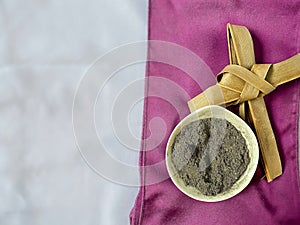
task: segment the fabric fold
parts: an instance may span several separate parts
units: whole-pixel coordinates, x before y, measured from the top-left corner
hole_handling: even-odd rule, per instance
[[[275,91],[265,96],[265,102],[270,120],[277,140],[279,154],[282,161],[283,175],[268,184],[266,180],[254,179],[245,190],[233,198],[217,203],[207,203],[194,200],[188,197],[178,190],[170,179],[150,185],[146,185],[149,178],[145,166],[164,161],[165,149],[169,135],[180,120],[177,111],[162,99],[145,96],[144,117],[144,139],[147,139],[151,120],[158,116],[163,120],[166,127],[166,134],[160,144],[153,149],[148,151],[142,146],[140,163],[141,177],[141,184],[140,191],[131,216],[131,224],[136,225],[166,225],[229,224],[257,225],[274,224],[298,224],[300,220],[300,204],[298,158],[298,134],[299,100],[299,81],[295,80],[277,87]],[[299,26],[299,1],[293,0],[287,2],[261,1],[223,1],[185,0],[181,1],[169,0],[163,1],[149,0],[149,39],[169,41],[188,48],[200,57],[211,69],[215,75],[229,64],[226,34],[226,24],[229,23],[246,26],[253,35],[255,58],[257,64],[273,64],[269,71],[281,69],[277,63],[289,58],[296,54],[299,48],[297,42],[300,37],[296,30]],[[202,92],[198,84],[182,71],[161,63],[148,62],[146,77],[160,76],[175,82],[187,92],[191,98]],[[150,82],[146,84],[148,90],[154,89],[166,92],[160,85],[152,86]],[[179,94],[175,97],[180,101],[184,101],[186,97]],[[187,111],[187,105],[182,105],[177,110]],[[205,74],[199,73],[204,78]],[[162,172],[166,168],[161,168]]]

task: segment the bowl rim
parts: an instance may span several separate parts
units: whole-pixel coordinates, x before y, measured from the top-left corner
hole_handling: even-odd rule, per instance
[[[209,105],[199,109],[193,112],[180,121],[173,130],[168,140],[165,153],[165,157],[167,170],[170,177],[172,181],[178,189],[188,196],[192,198],[200,201],[209,202],[216,202],[225,200],[233,197],[238,194],[248,186],[254,175],[258,164],[259,156],[259,149],[257,140],[255,135],[251,128],[239,117],[233,113],[226,109],[220,106],[213,105]],[[207,118],[221,118],[225,119],[238,129],[243,136],[246,142],[249,152],[250,161],[245,172],[241,176],[235,183],[231,188],[214,196],[203,195],[197,188],[186,185],[178,175],[176,170],[174,167],[170,157],[173,143],[177,134],[181,131],[182,127],[190,123],[200,119],[204,119]]]

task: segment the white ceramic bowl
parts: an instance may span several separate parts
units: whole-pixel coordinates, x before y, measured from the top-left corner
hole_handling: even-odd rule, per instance
[[[259,149],[256,137],[250,127],[239,117],[228,110],[222,107],[218,106],[206,106],[190,114],[181,121],[175,128],[170,136],[167,144],[166,153],[166,163],[168,172],[174,184],[184,193],[194,199],[207,202],[216,202],[228,199],[236,195],[242,191],[250,182],[256,170],[258,162],[259,156]],[[209,196],[202,194],[199,190],[194,187],[186,185],[180,177],[177,172],[171,160],[171,155],[173,143],[176,137],[180,132],[183,126],[200,119],[204,119],[207,118],[216,118],[225,119],[229,122],[240,131],[244,138],[246,142],[249,152],[250,161],[245,172],[241,176],[229,190],[225,191],[214,196]]]

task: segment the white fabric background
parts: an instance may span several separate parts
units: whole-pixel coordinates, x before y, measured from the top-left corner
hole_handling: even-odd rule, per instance
[[[0,5],[0,225],[54,225],[59,224],[86,225],[105,224],[120,225],[129,223],[129,212],[134,202],[137,192],[137,188],[122,186],[110,182],[95,174],[86,164],[76,148],[72,127],[72,103],[76,88],[84,72],[91,62],[112,48],[129,42],[147,39],[147,0],[93,0],[89,1],[79,0],[49,1],[33,0],[22,1],[14,0],[1,0]],[[133,111],[132,129],[139,135],[141,130],[142,104],[138,104]],[[132,79],[144,78],[144,66],[138,66],[132,72]],[[138,153],[126,159],[126,152],[119,149],[117,154],[133,164],[137,164]],[[114,82],[108,88],[115,89]]]

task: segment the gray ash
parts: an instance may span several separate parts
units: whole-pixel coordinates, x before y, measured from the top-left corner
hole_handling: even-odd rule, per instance
[[[231,188],[233,185],[245,171],[250,161],[249,154],[245,139],[239,131],[230,123],[224,119],[207,118],[209,119],[202,119],[191,123],[183,127],[181,131],[176,137],[172,147],[171,158],[173,164],[182,180],[188,185],[195,187],[203,194],[209,196],[214,196]]]

